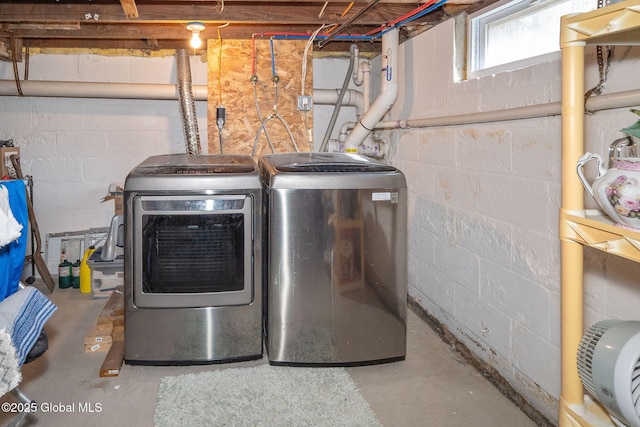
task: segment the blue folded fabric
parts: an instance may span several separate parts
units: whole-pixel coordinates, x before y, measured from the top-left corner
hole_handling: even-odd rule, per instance
[[[17,222],[23,226],[23,231],[20,237],[12,242],[0,248],[0,301],[17,291],[20,278],[21,277],[26,253],[28,231],[28,215],[26,195],[26,187],[24,181],[20,180],[1,180],[0,185],[7,187],[9,198],[9,204],[13,215]]]
[[[48,298],[37,289],[33,287],[24,287],[0,303],[0,329],[5,328],[10,332],[12,341],[15,348],[18,361],[22,365],[27,355],[37,340],[43,328],[45,323],[51,316],[57,308]]]

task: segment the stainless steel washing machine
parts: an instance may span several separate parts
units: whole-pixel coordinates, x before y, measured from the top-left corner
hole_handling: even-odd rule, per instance
[[[268,245],[266,260],[266,306],[265,327],[268,359],[271,364],[344,366],[387,362],[405,359],[406,349],[407,248],[407,194],[405,177],[398,169],[359,155],[332,153],[286,153],[262,156],[259,163],[268,207],[266,229]]]
[[[262,186],[256,161],[249,156],[229,155],[195,156],[177,154],[151,157],[132,170],[126,179],[124,192],[125,222],[125,361],[130,364],[191,364],[226,362],[259,358],[263,355],[262,310]]]

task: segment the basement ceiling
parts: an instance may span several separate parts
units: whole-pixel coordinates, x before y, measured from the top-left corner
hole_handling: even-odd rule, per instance
[[[376,51],[380,49],[379,36],[385,27],[399,26],[401,42],[463,11],[470,13],[490,4],[497,0],[454,0],[424,3],[407,0],[375,0],[347,2],[341,1],[290,0],[270,1],[221,0],[217,1],[191,0],[17,0],[13,1],[0,1],[0,58],[11,59],[11,51],[16,51],[16,59],[20,61],[22,48],[80,48],[103,49],[136,49],[149,50],[189,48],[190,33],[186,28],[187,22],[198,21],[206,26],[201,35],[202,39],[249,39],[253,37],[270,37],[275,34],[281,38],[307,37],[324,25],[314,48],[329,52],[346,51],[355,40],[361,51]]]

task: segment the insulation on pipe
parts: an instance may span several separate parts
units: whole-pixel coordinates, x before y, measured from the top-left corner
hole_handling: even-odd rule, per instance
[[[182,121],[185,138],[186,150],[188,155],[196,156],[201,154],[201,148],[194,97],[192,91],[192,84],[188,50],[186,49],[176,49],[177,83]]]
[[[32,80],[22,80],[21,85],[24,96],[43,97],[78,98],[119,99],[154,100],[179,100],[178,87],[174,84],[126,83],[102,82],[83,82]],[[0,96],[18,96],[15,83],[11,80],[0,80]],[[198,101],[207,101],[207,89],[206,85],[193,86],[194,97]]]

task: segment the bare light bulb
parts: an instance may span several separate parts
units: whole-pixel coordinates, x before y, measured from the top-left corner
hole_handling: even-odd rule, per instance
[[[199,36],[199,33],[194,32],[192,35],[190,43],[191,47],[196,48],[197,48],[201,47],[202,43],[202,42]]]
[[[202,44],[200,37],[200,32],[204,30],[205,28],[204,24],[197,22],[191,22],[186,25],[187,30],[191,31],[192,35],[190,43],[194,49],[199,48]]]

